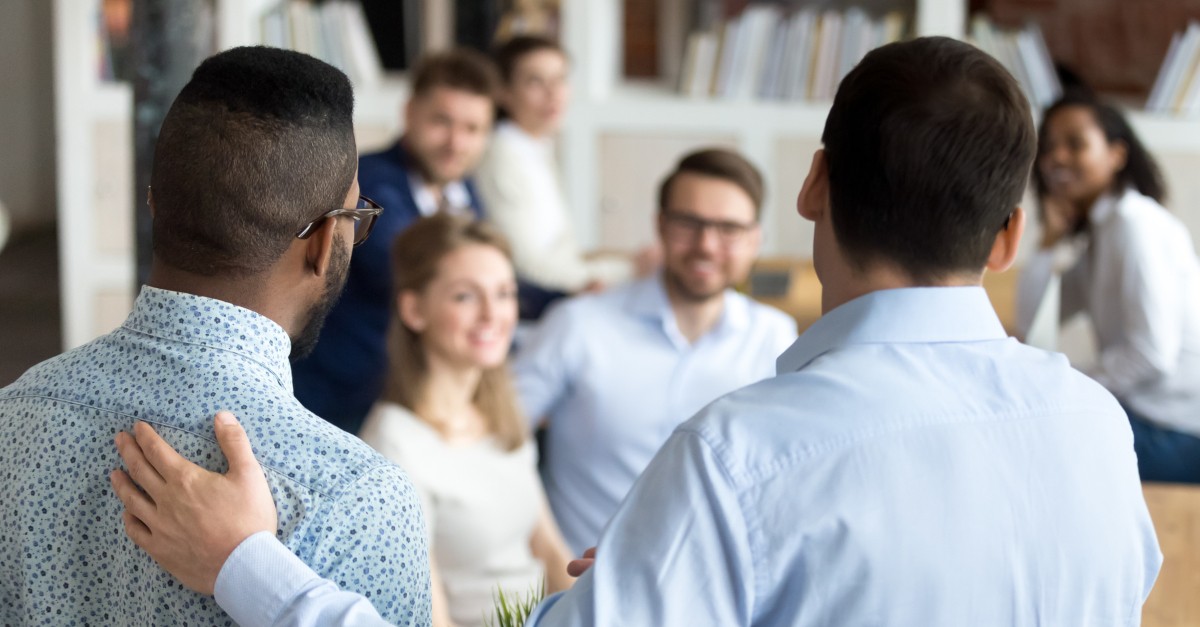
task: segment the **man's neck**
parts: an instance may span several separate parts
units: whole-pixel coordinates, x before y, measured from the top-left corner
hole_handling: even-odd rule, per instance
[[[958,274],[930,281],[917,281],[907,272],[888,264],[874,264],[858,271],[845,268],[842,277],[820,277],[822,284],[822,315],[850,301],[875,291],[919,287],[937,287],[980,286],[982,281],[982,274]]]
[[[687,339],[689,343],[693,343],[716,327],[724,313],[725,299],[724,290],[713,296],[702,299],[690,298],[682,294],[668,282],[666,287],[667,295],[677,326],[681,334]]]
[[[257,313],[270,319],[292,336],[295,317],[289,308],[273,305],[281,299],[271,298],[271,291],[262,277],[255,277],[239,280],[235,280],[224,277],[207,277],[169,267],[156,261],[153,264],[146,284],[150,287],[189,294],[219,300]]]

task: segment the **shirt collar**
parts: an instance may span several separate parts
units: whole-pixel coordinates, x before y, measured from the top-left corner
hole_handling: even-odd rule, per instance
[[[409,184],[414,200],[421,215],[427,217],[437,213],[439,209],[438,203],[433,193],[419,175],[411,169],[408,175]],[[449,211],[459,215],[470,208],[470,197],[465,185],[462,180],[450,182],[443,187],[441,192]]]
[[[965,342],[1003,339],[1007,336],[983,288],[978,286],[962,287],[929,287],[883,290],[868,293],[842,305],[824,315],[798,338],[777,360],[777,373],[785,373],[800,370],[823,354],[845,346],[860,344]]]
[[[1089,213],[1089,223],[1094,226],[1100,225],[1107,221],[1114,213],[1119,200],[1131,191],[1127,189],[1119,193],[1110,192],[1103,195],[1096,201]]]
[[[170,341],[180,342],[238,354],[259,364],[271,372],[290,393],[293,389],[289,358],[291,351],[291,341],[285,330],[269,318],[250,310],[220,300],[184,293],[144,286],[134,304],[132,312],[122,325],[124,329]]]
[[[638,317],[654,320],[675,328],[674,312],[670,304],[665,287],[665,278],[660,271],[657,275],[636,282],[631,286],[626,305],[627,311]],[[725,334],[738,332],[748,327],[750,315],[748,301],[730,289],[725,289],[723,296],[724,301],[721,318],[710,334]]]

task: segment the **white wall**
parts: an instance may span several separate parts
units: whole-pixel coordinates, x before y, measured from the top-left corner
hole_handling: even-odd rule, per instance
[[[0,5],[0,196],[11,215],[15,232],[52,224],[55,216],[56,188],[52,47],[52,4],[43,0],[1,0]]]

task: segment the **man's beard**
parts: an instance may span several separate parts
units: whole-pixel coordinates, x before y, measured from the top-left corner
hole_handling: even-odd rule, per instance
[[[302,359],[310,354],[316,345],[325,319],[340,297],[347,281],[350,255],[344,244],[344,238],[337,234],[334,238],[329,270],[324,291],[321,298],[309,308],[308,317],[302,330],[292,341],[291,360]]]
[[[407,148],[409,152],[408,166],[417,172],[418,176],[426,183],[431,185],[444,186],[457,178],[449,178],[436,170],[432,164],[432,159],[426,159],[414,152],[410,144]],[[437,157],[442,156],[443,150],[438,149],[433,151],[433,157]]]
[[[710,290],[704,290],[694,289],[683,276],[683,272],[675,272],[671,267],[664,267],[663,275],[666,281],[673,289],[674,295],[686,301],[694,303],[701,303],[712,299],[722,294],[731,286],[727,281],[723,281],[718,287]]]

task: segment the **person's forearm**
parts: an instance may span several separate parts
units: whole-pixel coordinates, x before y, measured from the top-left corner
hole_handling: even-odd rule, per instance
[[[269,533],[258,533],[243,541],[228,558],[218,576],[215,588],[215,600],[242,627],[292,627],[326,625],[346,627],[377,627],[388,625],[364,596],[341,590],[333,582],[323,579]]]

